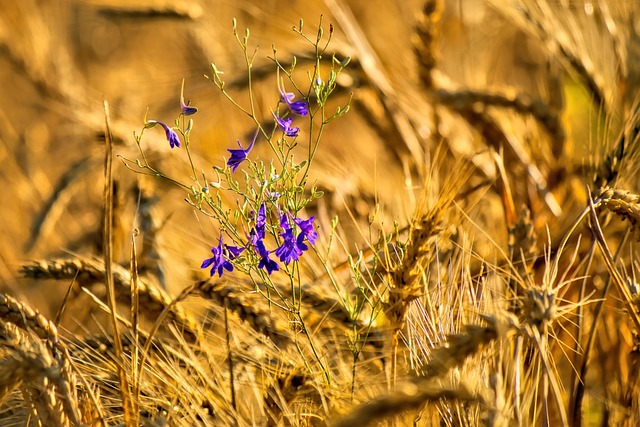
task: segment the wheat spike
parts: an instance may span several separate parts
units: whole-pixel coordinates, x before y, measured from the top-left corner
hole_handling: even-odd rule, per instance
[[[483,105],[510,109],[522,115],[529,115],[538,121],[551,137],[554,145],[563,146],[565,139],[564,128],[558,113],[554,111],[544,102],[540,100],[532,98],[524,94],[515,94],[481,91],[467,90],[451,91],[440,89],[433,92],[437,102],[450,108],[455,111],[464,111],[471,106]]]
[[[15,388],[20,386],[24,381],[34,377],[38,377],[41,372],[38,363],[31,363],[30,359],[24,355],[29,356],[28,340],[23,333],[13,324],[2,321],[0,321],[0,346],[3,350],[3,357],[0,363],[0,404],[4,403]]]
[[[629,191],[620,189],[606,188],[600,192],[601,205],[624,220],[628,220],[633,229],[638,230],[638,224],[640,221],[640,196]]]
[[[40,239],[49,235],[62,214],[69,201],[70,201],[76,186],[83,182],[82,178],[97,166],[96,159],[92,158],[84,159],[73,165],[69,169],[59,180],[41,212],[34,221],[30,237],[26,245],[27,252],[32,250]]]
[[[518,222],[509,228],[508,233],[508,252],[511,262],[514,267],[518,277],[523,280],[519,281],[510,276],[508,286],[514,296],[521,296],[522,292],[520,283],[525,282],[529,276],[536,253],[536,241],[537,237],[530,211],[525,205],[523,205]]]
[[[40,338],[47,341],[51,352],[55,357],[56,364],[59,374],[52,380],[57,388],[59,393],[64,397],[63,404],[66,411],[75,421],[77,412],[76,379],[69,358],[67,348],[61,340],[54,324],[42,315],[27,305],[6,294],[0,294],[0,319],[5,322],[12,324],[24,330],[32,332]]]
[[[434,238],[442,232],[442,224],[444,220],[444,215],[453,202],[457,192],[471,172],[468,168],[462,167],[456,177],[447,181],[441,191],[433,207],[427,207],[427,184],[421,201],[417,206],[415,215],[410,227],[408,240],[397,262],[395,254],[391,254],[388,245],[384,248],[385,256],[381,263],[384,275],[389,285],[389,290],[387,300],[384,304],[385,312],[393,327],[392,346],[397,343],[397,334],[404,326],[406,314],[410,303],[424,294],[426,287],[424,280],[424,272],[434,256]]]
[[[466,325],[461,334],[454,334],[447,336],[445,342],[440,346],[433,350],[430,361],[424,368],[424,378],[431,378],[441,376],[453,368],[462,364],[467,358],[476,353],[492,341],[518,333],[519,330],[517,321],[513,315],[504,320],[489,316],[483,316],[488,326],[472,325]]]
[[[12,323],[25,330],[33,331],[36,335],[42,339],[46,339],[52,342],[58,342],[58,334],[57,329],[53,323],[27,305],[6,294],[0,293],[0,319]]]
[[[82,285],[89,286],[96,283],[104,283],[105,275],[104,266],[101,262],[84,258],[70,258],[68,259],[60,259],[36,261],[21,267],[20,271],[23,276],[35,279],[45,279],[70,280],[76,277],[76,282]],[[145,280],[138,278],[139,303],[140,310],[151,319],[155,319],[172,301],[171,297],[160,288]],[[199,324],[189,313],[179,306],[173,305],[169,313],[169,318],[178,325],[183,332],[191,339],[197,338],[200,330]],[[130,286],[131,276],[128,270],[118,265],[113,265],[114,282],[118,299],[130,304],[131,296]]]
[[[54,349],[48,346],[37,337],[30,336],[20,331],[18,327],[4,321],[0,321],[0,336],[4,341],[0,346],[9,352],[0,363],[5,374],[0,376],[2,385],[1,389],[4,394],[19,386],[25,399],[30,402],[40,422],[46,426],[65,426],[70,425],[70,419],[77,423],[77,418],[75,410],[75,402],[65,401],[70,398],[69,385],[65,378],[70,374],[62,372],[64,360],[57,360],[53,353]],[[3,394],[2,398],[8,397]]]
[[[438,57],[437,50],[437,45],[439,33],[439,25],[444,7],[444,0],[427,0],[424,4],[420,14],[419,13],[414,39],[414,47],[418,61],[420,65],[420,78],[423,85],[428,90],[434,88],[434,80],[432,74],[437,62]]]
[[[422,407],[426,402],[441,402],[445,400],[454,400],[478,403],[485,402],[481,395],[471,392],[464,384],[452,389],[425,381],[419,381],[398,385],[394,391],[357,407],[339,421],[335,423],[332,427],[364,427],[382,419],[400,414],[405,411],[416,410]]]
[[[249,324],[253,329],[271,339],[278,347],[285,347],[293,342],[288,331],[288,325],[283,321],[271,315],[268,308],[264,308],[261,295],[249,294],[238,292],[236,287],[221,281],[214,281],[213,278],[196,282],[195,291],[202,297],[213,301],[222,306],[226,306],[230,310],[236,313],[241,319]]]

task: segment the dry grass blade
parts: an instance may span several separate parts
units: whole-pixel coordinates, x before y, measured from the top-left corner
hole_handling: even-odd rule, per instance
[[[288,326],[285,322],[271,314],[269,308],[264,306],[263,297],[257,294],[247,294],[238,292],[236,287],[222,281],[216,281],[211,279],[196,282],[195,291],[202,297],[214,301],[221,306],[226,307],[231,311],[235,312],[242,320],[246,322],[256,331],[271,339],[279,348],[284,348],[293,342],[288,330]]]
[[[103,225],[103,253],[105,269],[105,282],[107,293],[107,300],[110,311],[109,317],[114,338],[118,375],[124,415],[126,425],[132,425],[132,419],[133,405],[130,398],[130,389],[124,366],[124,357],[122,349],[121,335],[117,318],[117,309],[116,294],[112,270],[113,250],[114,245],[113,232],[114,184],[112,170],[113,157],[109,105],[106,98],[103,103],[105,118],[105,153],[104,176],[104,202]]]

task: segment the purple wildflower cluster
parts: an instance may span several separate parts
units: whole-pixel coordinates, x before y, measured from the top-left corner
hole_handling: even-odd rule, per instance
[[[290,220],[291,214],[285,212],[281,213],[279,222],[281,242],[275,250],[267,250],[264,240],[266,236],[267,214],[266,205],[263,201],[259,208],[257,215],[252,212],[255,219],[255,223],[248,236],[248,242],[242,247],[223,244],[221,235],[218,246],[211,249],[213,256],[203,261],[201,268],[211,267],[210,276],[217,274],[222,277],[224,270],[233,271],[232,261],[238,257],[245,249],[252,250],[259,257],[258,268],[266,270],[269,275],[280,270],[279,264],[270,255],[274,255],[287,266],[293,261],[297,261],[300,257],[309,247],[305,242],[313,245],[318,237],[313,224],[315,217],[311,215],[310,219],[293,218],[293,224]]]
[[[211,249],[213,256],[203,261],[201,268],[211,268],[210,275],[221,275],[226,271],[234,271],[232,262],[245,250],[251,251],[257,255],[259,259],[257,267],[266,271],[269,275],[280,270],[280,265],[270,256],[273,255],[286,265],[298,260],[303,253],[309,249],[308,244],[314,244],[318,236],[313,224],[315,218],[313,216],[308,219],[295,218],[291,213],[281,211],[277,204],[280,193],[268,193],[268,202],[276,204],[279,215],[279,246],[273,250],[268,250],[265,244],[267,221],[267,207],[265,202],[261,203],[257,213],[253,212],[254,224],[247,237],[247,243],[242,247],[223,244],[221,235],[218,246]],[[285,92],[280,82],[278,88],[281,100],[286,104],[291,112],[301,116],[309,115],[308,102],[301,100],[296,101],[294,94]],[[248,156],[254,145],[259,133],[257,130],[252,140],[246,150],[238,140],[239,149],[228,149],[231,156],[226,162],[233,173]],[[292,126],[293,118],[280,118],[274,113],[276,122],[286,136],[294,138],[298,135],[299,128]],[[187,114],[183,106],[183,114]]]

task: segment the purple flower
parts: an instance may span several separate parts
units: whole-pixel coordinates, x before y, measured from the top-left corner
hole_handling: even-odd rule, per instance
[[[197,108],[184,103],[184,99],[181,99],[180,103],[182,112],[185,116],[189,116],[194,114],[197,113],[198,109]]]
[[[246,150],[242,147],[241,143],[237,140],[238,145],[241,149],[228,149],[231,155],[230,159],[227,161],[227,165],[231,168],[232,172],[235,172],[242,161],[246,160],[249,153],[252,149],[256,140],[258,135],[258,131],[257,130],[252,141],[248,148]]]
[[[204,260],[200,268],[207,268],[211,266],[210,276],[214,276],[216,269],[219,276],[221,277],[224,271],[222,270],[233,271],[233,266],[230,261],[238,257],[244,249],[239,247],[227,245],[223,245],[221,235],[218,247],[212,247],[211,251],[213,255],[212,257]]]
[[[183,92],[184,94],[184,78],[182,82],[180,101],[180,104],[182,112],[185,116],[189,116],[195,114],[198,110],[197,108],[189,105],[189,103],[185,104],[184,99]]]
[[[301,230],[301,234],[310,242],[308,243],[314,244],[318,236],[318,235],[314,228],[313,223],[315,217],[311,216],[308,220],[304,220],[300,218],[295,218],[294,221],[298,226]]]
[[[225,249],[227,256],[229,260],[233,260],[237,258],[244,250],[245,249],[244,247],[240,247],[227,245],[225,243]]]
[[[265,268],[267,272],[270,276],[274,271],[280,270],[278,264],[273,260],[271,260],[269,256],[271,252],[266,249],[262,240],[258,238],[255,243],[255,246],[258,254],[261,258],[258,264],[258,268]]]
[[[295,114],[302,116],[306,116],[309,114],[308,107],[308,103],[302,100],[294,101],[295,97],[294,93],[289,93],[284,90],[283,83],[279,81],[278,86],[279,93],[282,101],[286,103],[290,110]]]
[[[265,237],[266,214],[266,207],[264,203],[263,202],[260,206],[256,220],[256,225],[255,229],[259,238],[262,239]]]
[[[308,249],[307,245],[303,244],[304,236],[302,233],[296,238],[293,234],[293,230],[289,228],[282,233],[283,241],[282,245],[275,250],[275,255],[279,257],[280,261],[285,263],[287,265],[293,260],[298,260],[304,251]]]
[[[149,120],[147,123],[155,125],[155,124],[159,124],[164,128],[166,136],[171,148],[180,147],[180,141],[178,136],[176,132],[171,128],[165,124],[161,122],[154,120]]]
[[[291,231],[291,226],[290,226],[288,218],[287,213],[281,213],[280,215],[280,219],[279,224],[281,229],[282,228],[285,233],[289,231]]]
[[[285,119],[277,117],[274,112],[274,117],[277,123],[283,130],[286,136],[291,137],[295,137],[298,135],[299,129],[298,127],[291,127],[292,122],[292,118],[287,118]]]

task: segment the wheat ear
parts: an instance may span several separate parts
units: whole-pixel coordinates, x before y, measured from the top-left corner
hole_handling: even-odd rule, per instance
[[[75,277],[78,284],[88,286],[97,283],[104,283],[105,277],[104,264],[98,261],[82,258],[70,258],[68,259],[59,259],[35,261],[21,267],[20,271],[23,276],[35,279],[71,280]],[[139,308],[149,319],[154,319],[167,307],[171,304],[172,299],[165,291],[148,281],[138,277]],[[189,313],[179,306],[174,305],[168,313],[169,319],[177,324],[187,337],[193,340],[199,336],[200,327],[198,323]],[[118,265],[113,265],[112,271],[118,299],[127,303],[131,303],[131,293],[130,288],[131,276],[128,270]]]
[[[417,21],[415,32],[413,39],[416,56],[420,65],[420,79],[422,83],[427,90],[433,89],[434,85],[433,73],[438,59],[437,49],[437,45],[439,33],[439,25],[444,7],[444,0],[427,0],[424,4]]]
[[[64,372],[64,367],[54,356],[55,349],[47,345],[47,341],[41,341],[35,334],[31,336],[21,331],[16,325],[0,320],[0,337],[4,340],[0,345],[9,353],[0,363],[5,374],[1,376],[3,393],[9,392],[14,388],[19,386],[26,401],[30,403],[39,420],[43,425],[68,426],[73,420],[77,425],[77,402],[71,405],[67,400],[69,396],[69,384],[64,380],[69,374]]]
[[[455,111],[466,111],[470,106],[477,109],[479,105],[496,107],[509,109],[523,115],[532,116],[547,132],[552,139],[554,146],[564,144],[565,138],[564,128],[559,114],[551,109],[546,103],[538,99],[534,99],[523,94],[516,94],[493,92],[467,90],[451,91],[440,89],[434,92],[434,96],[438,103],[446,106]]]
[[[394,391],[357,407],[349,414],[333,425],[333,427],[364,427],[382,419],[397,415],[405,411],[420,409],[426,402],[440,402],[444,400],[454,400],[475,403],[483,403],[484,399],[478,394],[472,392],[463,385],[453,388],[448,388],[423,381],[398,385]]]
[[[283,321],[271,315],[269,309],[264,307],[262,296],[255,294],[239,293],[236,287],[221,281],[216,281],[212,279],[208,279],[196,282],[195,291],[202,297],[214,301],[221,306],[226,306],[231,311],[236,313],[240,318],[251,326],[256,331],[271,339],[277,346],[283,348],[292,343],[291,337],[288,331],[288,325]]]
[[[632,228],[637,231],[640,220],[640,196],[629,191],[620,189],[607,188],[601,191],[600,196],[601,200],[600,205],[618,216],[624,220],[628,220]]]
[[[77,420],[77,411],[76,378],[72,368],[68,350],[58,335],[57,329],[53,323],[41,314],[27,305],[6,294],[0,294],[0,320],[10,323],[24,330],[33,332],[41,339],[46,340],[50,349],[56,360],[56,366],[59,371],[55,384],[60,394],[64,396],[65,411],[72,420]]]

